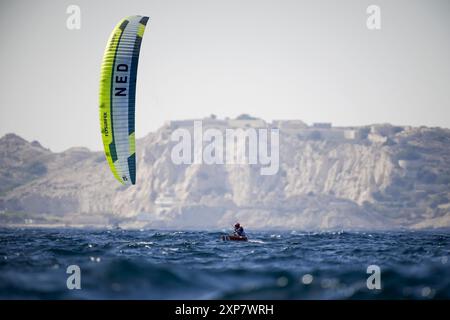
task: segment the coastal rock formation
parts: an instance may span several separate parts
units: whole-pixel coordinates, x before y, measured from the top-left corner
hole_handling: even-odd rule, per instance
[[[419,128],[382,125],[347,128],[337,128],[322,124],[310,127],[299,121],[279,121],[266,125],[261,119],[234,119],[233,126],[276,127],[280,129],[280,166],[276,175],[260,175],[260,165],[242,165],[174,164],[171,158],[172,147],[171,134],[175,128],[193,126],[190,121],[168,123],[158,130],[137,141],[137,185],[128,187],[120,185],[111,174],[102,152],[92,152],[84,148],[73,148],[60,153],[54,153],[35,142],[28,142],[12,133],[0,138],[0,224],[28,222],[45,224],[58,223],[67,224],[139,226],[174,228],[223,228],[238,220],[251,228],[279,228],[312,230],[339,229],[373,229],[450,227],[450,130],[438,128]],[[204,121],[205,125],[226,127],[227,123],[208,118]]]

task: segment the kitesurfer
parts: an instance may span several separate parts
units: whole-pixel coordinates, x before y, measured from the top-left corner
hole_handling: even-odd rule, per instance
[[[246,235],[244,229],[240,224],[241,223],[236,223],[234,226],[234,233],[236,236],[245,237],[246,237]]]

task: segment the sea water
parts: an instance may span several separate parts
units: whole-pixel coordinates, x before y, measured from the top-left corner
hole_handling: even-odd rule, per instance
[[[225,242],[218,240],[224,232],[188,231],[127,230],[23,228],[1,228],[0,233],[0,299],[7,299],[365,299],[450,299],[450,231],[354,232],[247,231],[251,241],[245,242]],[[372,274],[369,266],[379,266],[380,289],[368,288],[368,279]],[[79,289],[69,289],[68,278],[72,275],[70,265],[79,267]]]

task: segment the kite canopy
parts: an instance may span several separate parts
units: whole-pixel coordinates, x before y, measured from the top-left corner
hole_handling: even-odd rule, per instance
[[[135,97],[138,61],[141,43],[148,17],[142,16],[130,16],[119,22],[112,32],[105,50],[101,71],[100,92],[99,102],[100,106],[100,123],[105,154],[111,170],[116,178],[123,184],[135,184],[136,176],[135,131]]]

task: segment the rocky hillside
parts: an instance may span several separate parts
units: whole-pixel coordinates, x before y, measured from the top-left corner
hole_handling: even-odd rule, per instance
[[[353,128],[359,134],[357,139],[340,140],[317,134],[302,135],[290,130],[280,130],[280,168],[277,175],[262,176],[258,165],[176,165],[171,160],[171,128],[167,125],[137,141],[137,186],[121,186],[113,177],[102,153],[82,148],[73,148],[61,153],[53,153],[36,142],[28,142],[12,133],[0,138],[0,224],[27,222],[31,223],[98,224],[120,224],[126,226],[142,226],[176,228],[223,228],[238,220],[251,228],[326,229],[361,229],[450,227],[450,129],[395,127],[388,125],[376,125],[368,127]]]

